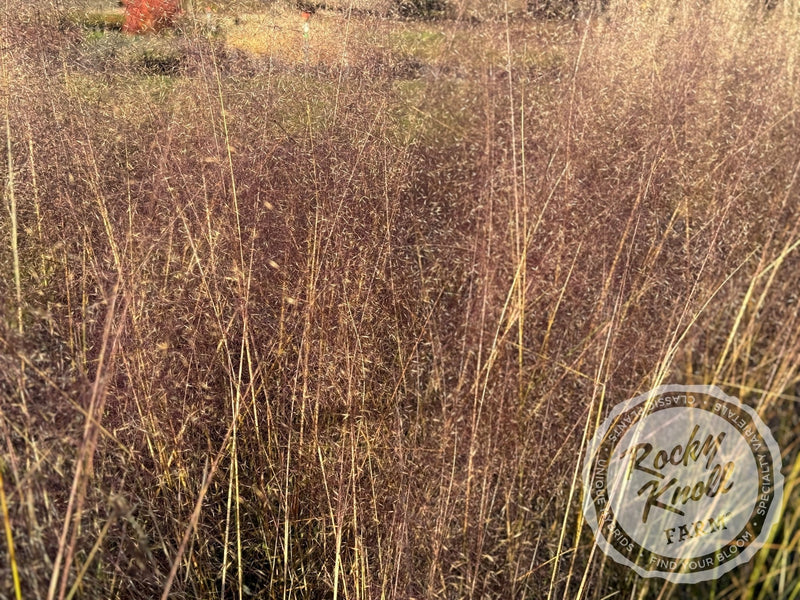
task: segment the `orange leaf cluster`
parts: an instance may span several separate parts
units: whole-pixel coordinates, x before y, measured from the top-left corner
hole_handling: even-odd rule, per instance
[[[139,33],[158,30],[171,25],[175,17],[180,11],[180,5],[179,0],[122,0],[125,7],[125,19],[122,30],[129,33]]]

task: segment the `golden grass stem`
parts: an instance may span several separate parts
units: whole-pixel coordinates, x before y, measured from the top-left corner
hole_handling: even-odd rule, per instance
[[[17,600],[22,600],[22,594],[19,573],[16,556],[13,534],[11,526],[11,519],[9,514],[4,485],[3,475],[2,473],[4,465],[0,462],[0,510],[2,511],[4,528],[8,550],[9,565],[11,566],[14,593]]]

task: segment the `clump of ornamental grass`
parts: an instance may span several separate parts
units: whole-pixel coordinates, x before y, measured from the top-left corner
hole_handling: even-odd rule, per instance
[[[288,41],[253,47],[187,26],[173,42],[182,50],[180,70],[87,69],[81,31],[49,17],[3,15],[2,114],[5,215],[0,277],[0,387],[4,542],[0,589],[5,596],[58,598],[387,597],[674,597],[678,592],[660,581],[641,580],[597,553],[581,515],[580,467],[586,440],[612,405],[662,383],[708,383],[741,397],[769,423],[784,453],[786,513],[770,544],[749,564],[717,581],[680,591],[691,597],[791,597],[796,585],[797,520],[798,240],[797,22],[790,2],[769,12],[714,2],[668,8],[622,3],[567,25],[523,19],[489,23],[388,23],[369,16],[328,16],[319,68],[304,65]],[[246,54],[239,69],[231,44]],[[390,67],[414,59],[413,70]]]

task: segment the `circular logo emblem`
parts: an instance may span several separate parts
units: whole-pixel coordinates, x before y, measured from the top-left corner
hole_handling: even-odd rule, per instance
[[[594,436],[584,463],[584,515],[594,531],[597,545],[613,559],[634,569],[640,576],[664,578],[676,583],[693,583],[714,578],[749,560],[765,541],[779,517],[783,490],[780,452],[773,435],[753,410],[714,386],[661,386],[615,407]]]

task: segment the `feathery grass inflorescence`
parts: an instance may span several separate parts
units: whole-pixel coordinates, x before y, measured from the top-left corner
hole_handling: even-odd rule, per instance
[[[63,598],[607,598],[797,598],[800,592],[797,562],[800,305],[798,6],[787,0],[768,10],[749,2],[613,3],[606,13],[587,10],[566,23],[516,16],[491,20],[392,21],[367,12],[321,9],[312,16],[305,48],[300,15],[288,2],[237,15],[218,2],[214,31],[197,25],[206,15],[187,10],[174,31],[142,38],[85,26],[71,5],[7,1],[2,26],[5,218],[0,249],[0,497],[6,534],[0,553],[0,596]],[[749,563],[714,582],[683,589],[637,577],[599,553],[582,518],[580,471],[588,440],[613,405],[666,382],[715,384],[757,409],[784,451],[785,513],[769,544]]]

